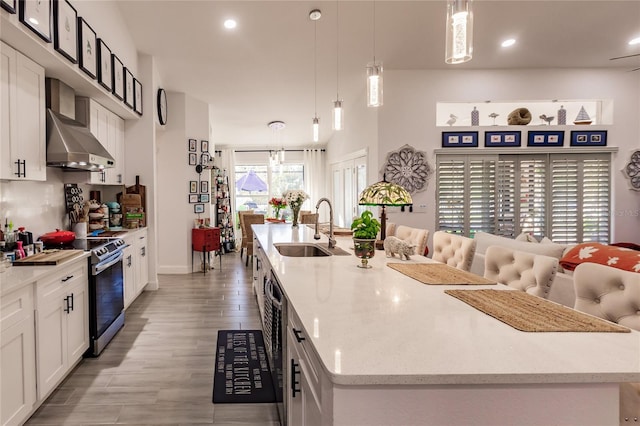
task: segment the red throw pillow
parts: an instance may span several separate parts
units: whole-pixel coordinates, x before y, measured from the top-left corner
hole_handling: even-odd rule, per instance
[[[598,243],[582,243],[575,246],[566,253],[560,261],[560,265],[565,269],[573,271],[579,264],[587,262],[597,263],[629,271],[640,273],[640,253],[636,251],[620,247],[606,245]]]

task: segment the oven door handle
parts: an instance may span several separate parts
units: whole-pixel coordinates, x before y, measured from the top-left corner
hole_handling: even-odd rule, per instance
[[[117,263],[123,259],[124,255],[123,251],[120,251],[118,254],[105,263],[101,263],[94,266],[93,275],[97,275]]]

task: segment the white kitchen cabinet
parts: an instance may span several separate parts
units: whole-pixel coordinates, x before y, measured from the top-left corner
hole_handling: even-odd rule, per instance
[[[287,423],[292,425],[313,426],[322,424],[320,369],[319,361],[313,354],[308,352],[304,345],[307,338],[300,327],[294,312],[290,311],[290,318],[287,328],[287,356],[288,366],[284,392],[287,399]]]
[[[147,230],[145,229],[138,232],[136,244],[136,255],[137,259],[136,272],[136,295],[142,292],[142,291],[147,284],[149,279],[148,268],[147,246],[148,238]]]
[[[89,346],[89,308],[88,285],[88,267],[86,259],[82,258],[64,267],[57,268],[55,273],[51,276],[36,283],[36,313],[37,371],[38,399],[44,399],[50,393],[80,359]]]
[[[33,285],[30,284],[2,297],[0,309],[2,315],[0,321],[0,369],[2,373],[0,380],[0,425],[4,426],[13,425],[21,425],[31,412],[36,402],[36,363],[34,317]]]
[[[266,281],[270,279],[271,277],[270,265],[262,248],[258,240],[254,238],[254,246],[253,251],[255,260],[253,263],[253,287],[259,309],[261,319],[264,320],[265,290]]]
[[[134,301],[143,290],[148,282],[148,268],[147,245],[147,229],[143,229],[136,231],[130,231],[129,235],[124,237],[125,242],[129,245],[124,251],[124,257],[123,261],[124,271],[124,301],[125,309]]]
[[[104,107],[93,99],[82,97],[76,97],[76,120],[86,125],[92,133],[115,160],[115,167],[106,169],[101,172],[77,172],[71,173],[69,177],[78,183],[117,185],[123,184],[124,174],[124,120]]]
[[[46,181],[46,134],[45,73],[44,68],[3,42],[0,42],[1,69],[0,74],[0,116],[2,142],[0,150],[0,179]]]
[[[126,309],[132,303],[136,296],[136,278],[134,266],[135,266],[135,249],[133,245],[130,245],[123,250],[123,256],[124,301],[124,308]],[[129,245],[130,243],[126,238],[125,240]],[[132,241],[134,239],[128,239]]]

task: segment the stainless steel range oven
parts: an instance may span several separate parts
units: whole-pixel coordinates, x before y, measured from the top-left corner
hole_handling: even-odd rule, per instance
[[[121,238],[87,238],[85,239],[76,239],[72,243],[64,245],[49,245],[44,248],[67,249],[77,249],[91,252],[89,259],[89,316],[90,346],[84,356],[98,356],[101,352],[124,324],[124,282],[123,265],[124,249],[129,246]]]
[[[97,357],[124,324],[124,280],[123,265],[124,249],[128,245],[121,239],[110,239],[108,240],[87,240],[91,246],[89,287],[90,347],[85,355]]]

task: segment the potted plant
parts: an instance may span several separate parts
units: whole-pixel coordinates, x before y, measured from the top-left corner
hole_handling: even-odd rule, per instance
[[[361,258],[361,264],[357,267],[366,268],[370,268],[367,260],[375,255],[375,242],[381,226],[377,219],[374,218],[372,212],[367,210],[362,213],[360,217],[355,219],[350,227],[353,231],[354,251],[356,257]]]

